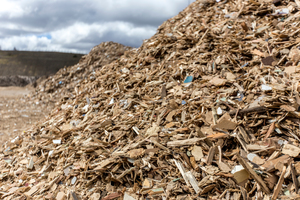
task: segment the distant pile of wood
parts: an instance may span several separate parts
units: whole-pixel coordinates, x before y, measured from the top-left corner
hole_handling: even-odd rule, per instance
[[[17,75],[15,76],[0,76],[0,86],[21,86],[21,87],[25,86],[29,84],[34,84],[34,82],[39,78],[35,76],[23,76]]]

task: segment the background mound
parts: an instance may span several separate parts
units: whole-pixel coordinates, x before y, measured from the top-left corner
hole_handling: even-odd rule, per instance
[[[0,51],[0,76],[12,76],[16,75],[31,76],[39,76],[50,75],[55,73],[61,68],[65,66],[71,66],[79,62],[83,54],[66,53],[52,52],[41,52],[19,51]]]

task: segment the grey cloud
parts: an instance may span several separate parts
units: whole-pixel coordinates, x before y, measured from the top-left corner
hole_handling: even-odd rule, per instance
[[[4,39],[14,36],[35,35],[50,33],[57,31],[62,31],[72,26],[77,23],[92,24],[105,24],[109,22],[119,22],[132,28],[139,28],[142,30],[154,30],[166,20],[176,15],[186,7],[188,0],[125,0],[102,0],[98,1],[94,0],[74,0],[70,1],[64,0],[54,1],[50,0],[46,1],[32,0],[15,0],[24,10],[23,15],[18,17],[13,17],[6,15],[0,15],[0,21],[13,24],[19,29],[0,28],[0,44],[4,43]],[[61,45],[61,48],[69,48],[88,51],[94,46],[105,41],[112,41],[121,43],[127,45],[137,47],[142,44],[142,41],[150,37],[149,31],[137,31],[130,35],[123,32],[120,28],[116,27],[108,26],[106,30],[101,34],[93,29],[85,37],[73,42],[58,44],[54,37],[51,44],[56,47]],[[35,44],[39,45],[39,41]]]

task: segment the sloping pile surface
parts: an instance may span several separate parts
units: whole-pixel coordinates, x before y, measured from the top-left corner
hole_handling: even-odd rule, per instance
[[[57,107],[45,121],[4,146],[1,156],[0,192],[2,199],[23,199],[27,197],[54,199],[163,199],[289,199],[298,197],[300,166],[299,158],[300,148],[299,112],[300,100],[298,93],[299,87],[299,33],[300,1],[294,1],[199,1],[192,4],[182,12],[162,24],[155,35],[145,42],[140,48],[127,51],[120,59],[96,70],[92,77],[75,84],[70,72],[68,81],[75,86],[74,92],[57,103]]]
[[[70,67],[66,67],[59,70],[56,74],[45,79],[43,78],[37,81],[37,91],[35,96],[42,98],[49,98],[54,101],[58,101],[62,97],[71,95],[74,91],[74,89],[80,85],[82,85],[89,80],[95,80],[95,70],[101,67],[110,63],[115,60],[119,59],[125,52],[131,48],[118,43],[110,42],[103,42],[92,49],[89,54],[83,56],[78,64]]]
[[[55,75],[48,78],[49,79],[41,78],[38,82],[39,84],[35,91],[30,87],[0,87],[0,139],[1,145],[10,137],[15,137],[24,131],[30,128],[39,121],[44,120],[54,107],[54,103],[64,97],[72,94],[76,85],[93,76],[93,72],[98,68],[109,63],[123,55],[125,50],[130,49],[130,47],[126,47],[120,44],[112,42],[105,42],[93,48],[91,52],[83,57],[80,63],[66,68],[60,71]],[[35,85],[36,77],[20,76],[0,76],[0,86],[19,85],[25,86],[30,83],[31,86]],[[73,83],[68,78],[68,74],[72,74]]]

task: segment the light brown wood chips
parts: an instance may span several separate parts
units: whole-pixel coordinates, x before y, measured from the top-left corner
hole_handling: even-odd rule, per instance
[[[101,199],[105,200],[118,199],[130,200],[137,199],[289,199],[299,198],[300,153],[300,114],[299,81],[300,41],[299,36],[300,0],[256,0],[242,1],[222,0],[218,1],[206,0],[198,0],[176,16],[163,23],[154,36],[144,42],[140,48],[129,50],[117,60],[101,67],[93,72],[85,74],[86,78],[79,83],[69,75],[61,77],[60,81],[69,81],[74,83],[74,89],[58,102],[56,107],[48,118],[14,140],[8,142],[3,146],[0,156],[0,199]],[[57,90],[52,86],[45,86],[50,90]],[[95,66],[88,64],[80,67]],[[64,87],[59,91],[64,94]]]

